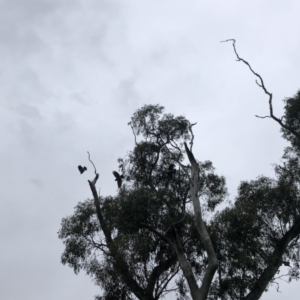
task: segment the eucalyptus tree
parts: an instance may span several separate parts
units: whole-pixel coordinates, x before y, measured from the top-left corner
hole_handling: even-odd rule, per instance
[[[145,105],[134,113],[129,124],[132,130],[135,144],[131,152],[118,160],[120,172],[124,176],[123,185],[116,196],[104,197],[98,195],[96,186],[99,175],[95,167],[95,177],[89,183],[93,198],[77,205],[73,215],[63,219],[59,235],[65,244],[65,249],[62,255],[62,262],[72,267],[76,273],[84,269],[105,292],[96,299],[125,299],[158,300],[171,291],[176,291],[178,299],[202,300],[207,299],[232,299],[257,300],[272,283],[277,284],[276,278],[282,266],[286,266],[289,280],[299,279],[300,191],[300,91],[293,97],[285,99],[285,113],[281,119],[273,113],[272,94],[267,89],[261,76],[253,70],[250,64],[238,55],[234,40],[227,40],[232,41],[237,60],[244,63],[257,78],[257,83],[269,97],[269,115],[257,118],[270,118],[280,125],[283,137],[291,143],[284,152],[282,165],[275,165],[275,179],[262,176],[249,182],[241,182],[235,202],[218,213],[214,212],[217,205],[223,201],[226,195],[225,177],[215,175],[211,161],[198,161],[193,152],[194,135],[192,129],[194,125],[182,116],[175,117],[171,114],[164,114],[164,108],[159,105]]]
[[[285,148],[282,165],[275,165],[275,179],[268,178],[263,175],[249,182],[241,182],[234,205],[226,208],[214,218],[210,228],[219,263],[218,274],[215,279],[210,292],[210,298],[255,300],[260,298],[263,293],[273,283],[278,285],[276,279],[287,276],[289,281],[299,278],[300,245],[299,241],[300,229],[300,91],[293,97],[285,99],[284,116],[280,118],[274,114],[272,101],[274,96],[267,89],[261,76],[255,72],[249,63],[238,55],[236,48],[236,40],[227,40],[232,42],[237,61],[245,63],[257,78],[256,82],[268,97],[269,109],[269,116],[255,116],[262,119],[269,118],[278,123],[283,137],[290,142],[290,146]],[[279,274],[282,265],[287,269],[286,274]]]
[[[117,195],[109,197],[98,196],[96,185],[99,175],[95,167],[95,178],[88,182],[94,198],[78,204],[73,215],[63,219],[59,235],[66,247],[62,255],[62,264],[68,264],[77,273],[84,269],[105,292],[97,299],[161,299],[167,292],[176,291],[179,299],[187,298],[188,289],[194,299],[206,299],[217,267],[217,259],[202,215],[200,199],[204,210],[211,211],[223,200],[226,194],[225,179],[221,176],[215,175],[211,161],[201,162],[195,160],[192,150],[194,137],[191,123],[183,116],[175,117],[171,114],[164,114],[164,107],[157,105],[146,105],[134,113],[129,124],[133,132],[135,144],[133,150],[123,158],[119,158],[119,168],[125,180]],[[190,163],[187,165],[186,152]]]

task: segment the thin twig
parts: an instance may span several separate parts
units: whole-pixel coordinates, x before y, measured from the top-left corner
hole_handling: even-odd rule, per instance
[[[270,116],[266,116],[262,117],[262,116],[255,115],[255,117],[264,119],[265,118],[272,118]]]

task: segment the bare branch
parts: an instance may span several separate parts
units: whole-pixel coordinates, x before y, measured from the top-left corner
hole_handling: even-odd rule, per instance
[[[257,77],[258,77],[259,81],[256,80],[256,84],[263,89],[263,90],[269,97],[269,104],[270,118],[271,118],[277,122],[281,127],[289,131],[300,140],[300,134],[299,134],[292,128],[286,125],[282,122],[283,118],[283,117],[279,119],[273,113],[272,99],[273,95],[267,89],[264,84],[264,82],[261,76],[253,70],[250,64],[245,60],[238,55],[235,44],[237,40],[233,39],[229,39],[220,42],[227,42],[231,41],[233,44],[234,51],[236,55],[237,59],[237,61],[241,61],[248,66],[251,72]],[[265,117],[260,117],[263,118]]]
[[[91,183],[91,185],[92,183],[94,187],[95,186],[98,179],[99,178],[99,174],[97,172],[96,175],[94,179]],[[89,182],[90,182],[90,181],[89,180]]]
[[[190,123],[189,130],[190,132],[192,137],[190,143],[190,149],[192,152],[193,143],[194,139],[194,135],[192,130],[192,126],[196,125],[197,123],[198,122],[191,124]]]
[[[178,289],[177,287],[169,289],[166,289],[167,286],[170,282],[177,274],[179,271],[179,267],[177,267],[174,272],[169,275],[164,279],[162,281],[160,285],[161,286],[158,286],[155,294],[159,299],[162,294],[166,294],[173,291],[177,291]]]
[[[92,164],[94,168],[95,174],[96,175],[93,181],[88,180],[88,181],[91,185],[92,183],[94,187],[99,177],[99,173],[98,175],[96,168],[94,164],[91,160],[90,158],[90,154],[88,150],[87,152],[88,154],[88,158],[91,163]],[[99,191],[99,196],[100,194],[100,189]]]
[[[254,115],[258,118],[263,118],[261,119],[266,118],[272,118],[270,116],[266,116],[262,117],[263,116]]]
[[[256,81],[256,82],[264,91],[267,94],[271,97],[271,102],[272,100],[272,94],[268,92],[264,85],[264,82],[261,76],[253,70],[250,64],[245,60],[239,56],[236,50],[236,45],[235,47],[236,40],[234,39],[229,39],[221,42],[225,42],[232,41],[233,43],[234,52],[235,52],[237,59],[237,61],[241,61],[248,66],[252,73],[259,78],[260,82],[260,83]],[[272,109],[272,106],[269,108]]]
[[[92,162],[90,158],[90,154],[88,150],[87,152],[88,154],[88,158],[91,163],[92,163],[93,167],[94,167],[95,175],[97,175],[97,171],[95,166],[93,162]]]
[[[277,292],[281,293],[281,291],[279,289],[279,284],[277,282],[273,281],[272,283],[276,284],[277,285],[276,290]]]

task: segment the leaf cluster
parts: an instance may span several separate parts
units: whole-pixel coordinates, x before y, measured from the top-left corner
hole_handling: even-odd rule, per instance
[[[281,127],[282,136],[291,143],[292,147],[297,153],[298,157],[300,154],[300,90],[292,97],[284,99],[285,105],[284,109],[285,113],[283,118],[287,127],[293,130],[293,132],[290,131],[292,130],[288,130],[285,128]]]

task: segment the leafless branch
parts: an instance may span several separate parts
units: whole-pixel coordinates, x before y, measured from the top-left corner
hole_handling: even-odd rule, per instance
[[[193,143],[194,139],[194,135],[192,130],[192,126],[196,125],[197,123],[198,122],[191,124],[190,123],[189,130],[190,132],[192,137],[190,143],[190,149],[192,152]]]
[[[99,177],[99,173],[98,175],[96,168],[94,164],[91,160],[90,158],[90,154],[88,150],[87,152],[88,154],[88,158],[91,163],[93,166],[95,171],[95,175],[96,175],[93,181],[88,180],[90,181],[89,182],[95,186],[96,183]],[[100,192],[99,190],[99,194],[100,196]]]
[[[87,152],[88,154],[88,158],[92,165],[93,165],[95,173],[95,175],[97,175],[97,171],[95,166],[93,162],[92,162],[90,158],[90,154],[88,150]]]
[[[276,284],[277,285],[276,290],[277,292],[281,293],[279,289],[279,284],[277,282],[273,281],[272,283]]]
[[[270,116],[266,116],[262,117],[263,116],[254,115],[258,118],[263,118],[261,119],[266,118],[272,118]]]
[[[288,283],[288,281],[282,278],[289,276],[288,272],[287,274],[283,274],[274,278],[274,280],[278,280],[279,279],[283,281]]]
[[[93,181],[88,180],[88,182],[92,184],[94,186],[95,186],[97,181],[99,177],[99,175],[97,172],[96,175]]]
[[[235,44],[236,42],[236,40],[234,39],[227,39],[229,40],[221,41],[222,42],[227,42],[232,41],[233,43],[234,52],[235,52],[237,59],[237,61],[241,61],[248,66],[252,73],[259,78],[260,82],[260,84],[256,79],[256,82],[264,91],[267,95],[269,95],[271,103],[270,109],[271,115],[273,114],[272,107],[272,94],[268,92],[268,91],[265,87],[264,82],[261,76],[253,70],[250,64],[245,60],[238,55]]]
[[[175,271],[168,276],[161,282],[160,286],[157,287],[155,294],[159,297],[163,294],[168,292],[168,293],[172,291],[177,291],[178,289],[177,287],[169,289],[166,290],[167,285],[169,284],[172,279],[176,276],[179,270],[177,267]]]
[[[88,239],[86,240],[92,243],[94,247],[100,250],[107,255],[110,255],[110,253],[104,249],[104,247],[107,248],[109,247],[105,244],[100,243],[100,244],[94,241],[93,237],[90,234],[90,240]]]
[[[286,125],[282,122],[283,118],[277,118],[273,113],[272,99],[273,95],[267,89],[264,84],[264,82],[261,76],[253,70],[250,64],[245,60],[238,55],[235,44],[237,40],[233,39],[229,39],[220,42],[230,42],[230,40],[233,44],[234,51],[236,55],[237,59],[237,61],[241,61],[248,66],[251,72],[257,77],[258,77],[259,81],[256,80],[256,84],[263,89],[263,90],[269,97],[269,104],[270,118],[271,118],[277,122],[281,127],[289,131],[300,140],[300,134],[299,134],[292,128]],[[262,117],[260,118],[264,118],[266,117]]]

